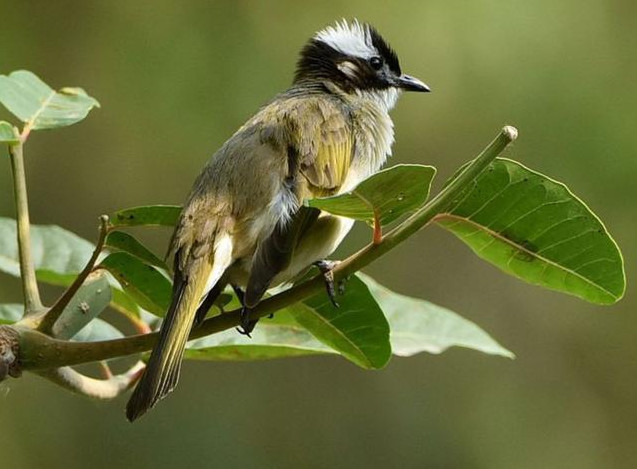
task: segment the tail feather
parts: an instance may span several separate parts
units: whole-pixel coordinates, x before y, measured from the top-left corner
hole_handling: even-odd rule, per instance
[[[146,370],[128,402],[126,413],[128,420],[132,422],[141,416],[175,388],[180,375],[181,363],[188,338],[198,311],[202,305],[210,303],[216,299],[210,297],[221,293],[221,287],[217,286],[226,270],[232,262],[233,243],[229,235],[225,234],[215,239],[212,260],[209,255],[209,251],[201,249],[187,253],[189,261],[182,266],[180,251],[175,252],[175,277],[173,287],[173,299],[161,327],[159,339],[151,354]]]
[[[133,421],[141,416],[175,388],[179,378],[182,360],[187,340],[191,330],[197,309],[205,292],[206,283],[210,275],[212,268],[211,264],[201,259],[194,262],[201,264],[190,269],[189,278],[185,279],[175,278],[172,303],[161,326],[159,340],[152,352],[145,371],[140,381],[134,391],[127,405],[126,414],[129,421]]]

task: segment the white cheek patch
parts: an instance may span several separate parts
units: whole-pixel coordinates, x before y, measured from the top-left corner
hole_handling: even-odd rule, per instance
[[[358,66],[352,62],[348,61],[345,61],[338,64],[337,67],[340,71],[350,78],[356,78],[360,71]]]

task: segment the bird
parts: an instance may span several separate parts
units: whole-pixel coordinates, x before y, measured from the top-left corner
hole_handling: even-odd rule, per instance
[[[317,32],[302,48],[291,86],[264,105],[215,152],[196,179],[176,225],[169,251],[174,258],[172,299],[146,367],[127,405],[126,413],[129,421],[137,419],[173,390],[178,382],[183,355],[191,329],[201,323],[214,302],[229,284],[242,302],[240,333],[249,334],[257,323],[249,314],[269,288],[287,282],[316,265],[324,274],[333,300],[333,288],[329,274],[335,263],[327,260],[352,227],[354,221],[305,206],[305,200],[348,192],[380,169],[390,155],[394,137],[393,123],[389,114],[403,91],[427,92],[431,89],[419,79],[401,72],[398,56],[373,25],[353,19],[338,21]]]

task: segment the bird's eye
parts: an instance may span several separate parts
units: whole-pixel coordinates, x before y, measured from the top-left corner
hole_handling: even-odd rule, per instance
[[[370,66],[375,70],[378,70],[382,68],[383,64],[383,62],[381,58],[377,56],[375,56],[369,59],[369,61]]]

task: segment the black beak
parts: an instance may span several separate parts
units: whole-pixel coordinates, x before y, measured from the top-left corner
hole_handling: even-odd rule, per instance
[[[407,91],[430,92],[430,88],[424,83],[420,80],[414,77],[404,74],[397,79],[397,86]]]

